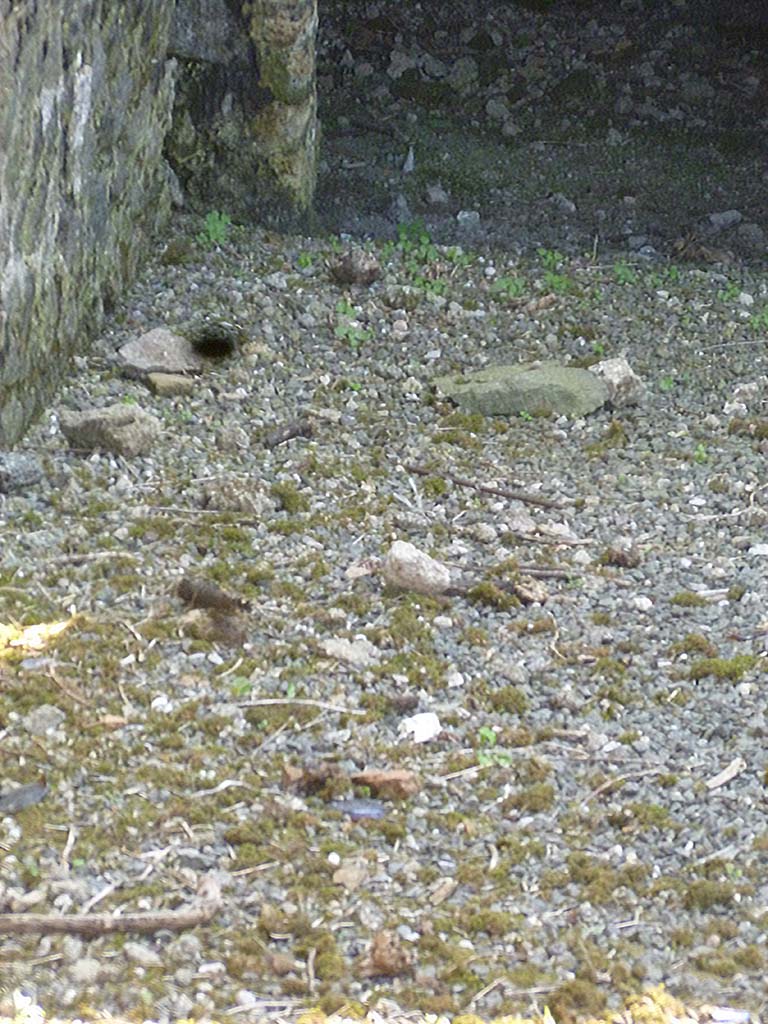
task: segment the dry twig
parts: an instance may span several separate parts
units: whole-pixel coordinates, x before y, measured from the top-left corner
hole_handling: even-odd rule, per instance
[[[426,477],[438,475],[460,486],[469,488],[484,493],[547,508],[563,508],[563,502],[538,496],[522,491],[497,487],[478,483],[468,478],[461,477],[444,471],[432,470],[427,467],[410,463],[405,465],[405,471]]]
[[[49,934],[56,933],[77,934],[91,937],[116,933],[152,933],[162,930],[181,931],[209,922],[220,909],[222,899],[218,896],[203,901],[196,905],[180,910],[157,911],[125,914],[121,916],[110,914],[74,914],[70,915],[25,913],[17,914],[0,914],[0,934]]]

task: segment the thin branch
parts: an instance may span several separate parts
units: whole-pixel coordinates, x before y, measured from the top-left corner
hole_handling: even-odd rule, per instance
[[[558,500],[541,497],[522,491],[497,487],[478,483],[470,479],[440,470],[432,470],[424,466],[409,463],[404,466],[407,472],[426,477],[431,476],[440,476],[460,486],[469,488],[483,493],[519,501],[529,504],[547,508],[562,508],[564,503]]]
[[[208,923],[216,914],[221,906],[221,899],[212,899],[182,910],[133,913],[116,916],[112,914],[76,914],[68,915],[23,913],[19,914],[0,914],[0,933],[11,934],[50,934],[54,933],[77,934],[91,937],[116,933],[152,933],[162,930],[180,931]]]
[[[132,562],[138,562],[138,557],[124,550],[106,550],[96,552],[64,554],[47,559],[46,565],[50,566],[61,565],[78,565],[86,563],[116,558],[125,559]]]
[[[343,714],[356,715],[365,715],[365,710],[352,709],[336,705],[321,701],[309,699],[276,699],[264,699],[252,701],[239,702],[237,706],[242,707],[281,706],[301,706],[312,707]]]

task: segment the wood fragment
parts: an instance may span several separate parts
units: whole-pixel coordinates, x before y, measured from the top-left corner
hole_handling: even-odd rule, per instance
[[[711,791],[720,787],[731,781],[745,770],[747,766],[745,760],[741,757],[735,757],[726,768],[713,777],[705,781],[706,788]]]
[[[449,480],[459,486],[466,487],[483,493],[506,498],[541,507],[550,508],[561,508],[566,504],[559,500],[546,498],[530,494],[530,493],[513,489],[501,488],[484,484],[444,471],[431,469],[415,464],[409,463],[404,466],[406,471],[423,477],[439,476]]]
[[[131,913],[118,916],[109,913],[61,915],[57,914],[0,914],[0,934],[77,934],[90,937],[118,933],[152,933],[162,930],[181,931],[207,923],[215,916],[221,906],[221,899],[211,899],[181,910],[177,910]]]
[[[266,448],[272,449],[290,440],[300,437],[308,438],[312,437],[314,428],[311,419],[304,417],[294,421],[290,422],[274,429],[266,434],[263,443]]]
[[[337,712],[342,714],[357,715],[363,715],[367,713],[363,710],[359,709],[353,709],[317,700],[307,699],[272,698],[252,701],[238,702],[238,707],[286,706],[302,706],[318,708],[324,710]]]

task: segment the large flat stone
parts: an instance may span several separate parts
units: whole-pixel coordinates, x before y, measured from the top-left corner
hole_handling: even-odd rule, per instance
[[[440,392],[453,400],[460,408],[488,416],[512,416],[521,414],[583,416],[598,409],[608,400],[609,394],[606,384],[587,370],[562,365],[553,361],[544,361],[536,363],[489,366],[471,373],[446,375],[434,379],[433,384]]]
[[[61,431],[72,447],[87,450],[103,449],[127,457],[148,454],[162,429],[161,421],[135,405],[115,404],[104,408],[81,411],[62,410],[59,417]]]

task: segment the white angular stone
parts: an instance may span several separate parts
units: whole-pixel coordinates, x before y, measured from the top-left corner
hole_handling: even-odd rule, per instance
[[[622,356],[604,360],[594,364],[589,368],[591,372],[603,380],[608,389],[609,399],[614,408],[639,404],[645,396],[645,386],[639,376],[633,371],[626,358]]]
[[[392,545],[382,565],[382,576],[387,584],[407,590],[430,595],[442,593],[451,585],[451,574],[449,568],[418,549],[410,542],[396,541]]]

